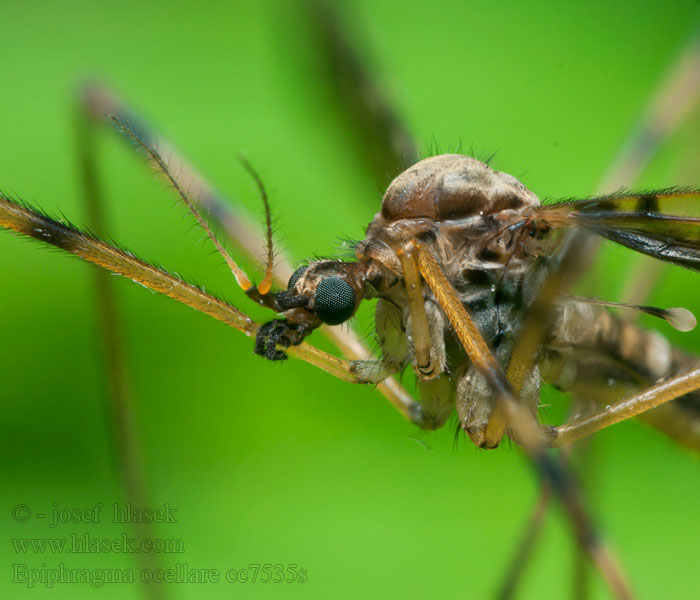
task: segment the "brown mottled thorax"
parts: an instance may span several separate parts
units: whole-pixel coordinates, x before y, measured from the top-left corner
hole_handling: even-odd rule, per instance
[[[533,210],[540,205],[538,198],[513,176],[495,171],[480,161],[461,155],[442,155],[423,160],[402,173],[391,183],[384,196],[381,209],[367,229],[366,239],[358,246],[357,255],[360,262],[368,262],[367,281],[374,286],[379,301],[377,309],[377,327],[384,356],[410,351],[412,341],[405,288],[401,282],[402,270],[396,253],[412,239],[417,239],[429,248],[457,292],[462,303],[470,312],[502,365],[506,366],[521,323],[524,308],[533,298],[532,282],[538,270],[533,268],[537,253],[530,229]],[[444,355],[444,369],[456,386],[457,408],[464,427],[480,427],[490,415],[490,390],[470,363],[454,336],[431,291],[424,285],[423,292],[433,337]],[[389,321],[405,331],[410,343],[397,347],[395,332],[389,330]],[[539,388],[537,374],[530,395],[534,404]],[[467,406],[477,395],[485,399],[481,407]],[[406,357],[394,356],[396,362],[407,361]]]
[[[492,170],[488,165],[468,156],[453,154],[448,154],[428,158],[417,163],[402,173],[393,180],[383,197],[381,217],[386,221],[424,217],[436,221],[443,221],[495,214],[505,211],[521,211],[527,207],[540,205],[537,197],[512,175]]]
[[[459,155],[442,155],[423,160],[398,176],[390,185],[383,198],[382,208],[368,228],[366,238],[358,248],[358,259],[377,261],[400,276],[402,270],[394,252],[414,235],[429,246],[466,306],[474,312],[484,333],[494,346],[498,346],[501,337],[510,335],[511,311],[522,309],[523,280],[535,258],[522,240],[530,236],[526,230],[532,208],[539,206],[539,199],[512,175],[495,171],[485,164],[470,157]],[[393,298],[398,291],[390,289],[397,281],[381,276],[376,283],[389,289],[378,289],[381,297]],[[426,288],[426,298],[431,296]]]

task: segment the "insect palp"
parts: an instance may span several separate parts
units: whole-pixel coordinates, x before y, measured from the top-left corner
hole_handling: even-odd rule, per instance
[[[275,307],[280,313],[294,308],[298,308],[308,306],[310,298],[306,295],[300,295],[294,294],[288,291],[285,291],[274,294],[274,299]]]
[[[367,265],[355,262],[347,262],[336,260],[320,260],[298,268],[290,278],[287,289],[273,294],[262,295],[254,288],[248,293],[249,297],[283,315],[284,319],[276,319],[266,324],[257,335],[255,353],[273,360],[283,360],[278,353],[272,351],[272,345],[278,343],[286,347],[300,344],[308,334],[323,324],[338,325],[348,320],[355,312],[361,300],[366,297],[366,279]],[[286,328],[280,324],[286,322]]]
[[[265,274],[263,280],[258,284],[257,289],[261,296],[265,296],[270,292],[272,281],[272,275],[274,259],[274,248],[272,230],[272,222],[271,211],[267,192],[260,176],[243,154],[238,154],[238,160],[255,181],[264,204],[266,232],[266,240],[267,260]]]
[[[290,334],[294,334],[298,333],[299,327],[292,323],[284,319],[276,319],[266,323],[260,327],[256,335],[254,350],[255,354],[263,356],[269,360],[274,361],[286,360],[287,356],[285,352],[278,349],[278,346],[288,347],[296,341],[290,338]]]

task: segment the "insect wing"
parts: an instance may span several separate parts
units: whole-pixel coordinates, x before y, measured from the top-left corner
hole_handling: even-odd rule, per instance
[[[550,204],[541,207],[535,220],[553,227],[563,227],[580,226],[596,234],[640,252],[700,272],[700,191],[693,189],[671,189],[631,194],[624,193],[596,198]]]

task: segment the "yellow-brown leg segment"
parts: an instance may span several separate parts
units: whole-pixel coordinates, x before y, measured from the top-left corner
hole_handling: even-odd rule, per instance
[[[560,462],[545,452],[543,432],[527,409],[518,404],[504,373],[467,310],[461,303],[454,289],[431,253],[421,242],[415,241],[414,246],[417,252],[420,271],[451,324],[470,360],[488,379],[503,406],[507,422],[553,491],[562,501],[576,532],[579,544],[584,548],[616,596],[622,599],[633,598],[617,561],[596,533],[589,515],[583,504],[578,488],[566,469]]]
[[[597,187],[596,194],[611,193],[625,186],[631,186],[643,171],[660,146],[677,130],[688,111],[697,104],[700,93],[700,42],[695,35],[677,62],[671,68],[648,105],[644,114],[620,149],[616,158],[609,167]],[[520,389],[519,381],[523,382],[532,361],[540,335],[536,331],[543,330],[547,315],[541,313],[540,318],[528,318],[525,325],[532,325],[529,332],[523,333],[531,338],[518,345],[507,370],[508,379],[516,392]],[[641,255],[638,259],[645,269],[637,269],[637,276],[622,295],[623,301],[634,304],[644,304],[650,288],[666,265]],[[585,259],[571,272],[580,273],[585,272],[585,265],[592,261],[599,243],[593,237],[582,232],[570,232],[568,245],[564,243],[561,255],[566,262],[567,248]],[[684,430],[684,445],[700,449],[700,430],[697,436],[699,440],[691,439]],[[583,587],[577,586],[574,598],[581,599],[586,597]],[[518,582],[512,582],[512,588]],[[581,580],[579,571],[579,585]]]
[[[173,178],[178,189],[185,190],[194,203],[250,260],[257,260],[259,249],[265,244],[265,237],[260,234],[258,224],[241,204],[225,199],[180,153],[165,137],[156,130],[146,125],[144,119],[123,102],[110,90],[98,84],[92,84],[84,88],[82,100],[86,114],[96,121],[105,121],[104,117],[110,114],[126,125],[137,142],[157,150],[162,161],[161,165],[155,164],[156,168],[163,167],[163,177]],[[379,392],[408,420],[422,427],[423,419],[421,407],[396,379],[390,377],[376,385]],[[355,360],[367,360],[370,356],[370,351],[357,334],[347,327],[334,327],[322,326],[319,331],[333,341],[345,357]],[[312,361],[321,360],[327,367],[320,367],[346,381],[364,383],[363,379],[357,379],[348,362],[341,367],[335,364],[338,359],[329,355],[322,359],[314,356],[303,357],[298,355],[298,349],[286,349],[288,354]],[[272,279],[278,285],[284,288],[294,270],[293,262],[279,249],[276,253],[276,267]]]
[[[0,227],[5,227],[44,243],[53,245],[75,256],[130,279],[152,290],[172,298],[212,317],[250,336],[257,332],[258,325],[244,313],[227,302],[205,292],[196,286],[164,270],[139,259],[131,253],[108,244],[68,224],[56,221],[43,214],[0,194]],[[348,382],[359,382],[351,372],[349,362],[305,344],[288,348],[289,354],[306,361]]]
[[[416,254],[411,246],[406,249],[400,249],[397,253],[402,267],[406,291],[408,298],[412,328],[413,348],[413,362],[414,368],[419,378],[426,381],[434,378],[440,374],[439,367],[432,351],[431,337],[422,289],[421,279],[417,262]]]
[[[413,242],[420,271],[451,324],[465,351],[474,365],[486,378],[500,399],[496,406],[486,431],[483,447],[491,448],[497,446],[503,436],[507,424],[511,425],[517,433],[520,443],[533,449],[542,446],[542,438],[538,426],[531,415],[516,403],[512,389],[493,353],[485,341],[472,317],[461,303],[454,289],[430,251],[419,242]]]
[[[551,446],[556,447],[563,446],[610,426],[641,414],[686,394],[700,389],[700,367],[690,371],[663,381],[638,394],[634,395],[608,407],[590,416],[548,429],[548,436]]]

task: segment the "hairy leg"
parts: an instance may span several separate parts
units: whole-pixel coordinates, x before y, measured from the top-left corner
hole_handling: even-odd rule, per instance
[[[107,122],[104,115],[112,115],[146,146],[156,149],[164,163],[154,165],[164,177],[171,177],[181,190],[186,190],[193,203],[248,258],[255,259],[259,250],[266,243],[258,224],[241,204],[227,199],[190,164],[170,142],[106,87],[93,83],[84,88],[82,98],[85,112],[99,123]],[[377,384],[377,388],[404,417],[421,427],[423,422],[421,408],[397,380],[390,377]],[[367,347],[352,329],[339,326],[334,327],[322,326],[319,331],[331,339],[346,357],[356,362],[370,359],[370,353]],[[294,270],[293,262],[282,252],[277,252],[273,282],[284,288]],[[349,382],[367,382],[351,372],[350,364],[346,363],[343,367],[333,369],[335,374],[344,373],[342,378]]]
[[[639,121],[622,145],[597,187],[597,193],[608,193],[632,184],[639,177],[658,150],[681,125],[700,99],[700,37],[695,36],[685,47],[652,97]],[[521,387],[529,368],[526,358],[533,355],[541,339],[539,332],[547,319],[546,303],[541,303],[533,308],[540,311],[540,316],[529,318],[529,330],[524,332],[507,372],[508,377],[516,391]],[[639,267],[626,287],[622,301],[633,304],[643,304],[652,287],[666,267],[664,263],[644,257],[639,257]],[[581,232],[571,232],[560,259],[569,274],[582,272],[593,260],[598,244],[593,237]],[[506,575],[503,593],[513,594],[518,578],[522,576],[527,559],[518,552]],[[586,568],[578,545],[575,589],[578,600],[586,597]],[[537,539],[537,534],[532,530],[542,523],[538,503],[525,530],[524,538]],[[554,276],[560,278],[560,283],[554,282],[548,293],[551,297],[557,290],[573,284],[573,279],[566,282],[567,273],[562,269]],[[571,260],[574,255],[574,248],[579,257],[575,260]],[[520,549],[527,552],[521,544]]]
[[[700,367],[661,382],[640,393],[608,406],[601,411],[587,417],[573,420],[557,427],[548,428],[547,434],[551,445],[555,447],[563,446],[610,426],[641,414],[682,396],[700,389]]]
[[[459,302],[459,298],[437,262],[428,249],[417,241],[412,244],[417,254],[420,272],[449,320],[462,346],[473,364],[486,378],[495,394],[506,423],[519,443],[523,446],[544,480],[559,498],[571,521],[580,544],[586,551],[612,591],[619,598],[632,598],[631,592],[615,557],[599,537],[581,496],[580,490],[564,464],[545,452],[545,440],[542,429],[528,409],[519,403],[506,376],[465,307]]]
[[[92,274],[95,287],[96,310],[103,352],[107,387],[106,396],[112,429],[114,450],[123,492],[127,502],[136,507],[151,506],[141,443],[142,436],[134,414],[134,400],[120,313],[112,281],[106,271],[95,269]],[[76,138],[79,168],[89,227],[98,235],[103,236],[106,232],[102,193],[98,175],[94,125],[92,118],[81,110],[76,116]],[[155,570],[162,567],[160,556],[155,553],[139,553],[136,558],[141,569]],[[157,537],[153,523],[132,523],[136,537],[143,539],[153,539]],[[167,590],[165,585],[147,585],[142,587],[144,596],[153,600],[160,600],[167,597]]]

